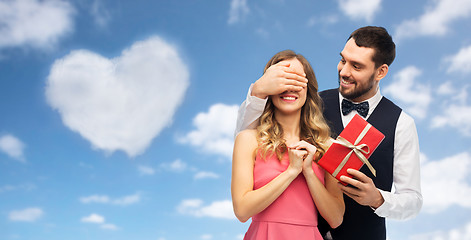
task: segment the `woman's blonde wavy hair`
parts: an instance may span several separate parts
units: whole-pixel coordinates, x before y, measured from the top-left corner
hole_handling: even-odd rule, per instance
[[[327,148],[326,143],[330,136],[330,130],[323,116],[323,103],[318,93],[318,84],[313,70],[310,64],[305,57],[290,50],[284,50],[274,55],[266,65],[263,73],[271,66],[279,62],[296,58],[303,65],[304,71],[308,80],[306,101],[301,110],[300,127],[300,139],[314,145],[318,150],[314,158],[316,162],[323,156]],[[256,151],[261,154],[265,160],[267,153],[276,154],[280,161],[283,155],[287,150],[287,147],[282,127],[279,122],[275,119],[275,107],[270,97],[259,120],[259,125],[257,129],[257,135],[258,147]]]

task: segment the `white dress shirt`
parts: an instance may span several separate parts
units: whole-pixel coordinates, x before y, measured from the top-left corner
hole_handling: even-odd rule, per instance
[[[420,174],[419,145],[417,132],[414,120],[402,110],[398,120],[395,133],[394,150],[393,181],[393,187],[392,192],[385,191],[378,189],[384,198],[384,203],[374,211],[378,216],[402,220],[414,217],[418,214],[422,206],[423,199],[422,199],[420,183]],[[251,95],[251,85],[246,99],[241,105],[239,109],[235,135],[241,131],[248,128],[252,129],[256,127],[258,123],[256,120],[260,117],[263,112],[267,99],[261,99]],[[378,89],[376,95],[367,100],[370,107],[366,119],[370,116],[383,97]],[[351,120],[357,111],[354,110],[345,116],[341,114],[344,128]],[[339,99],[340,103],[344,98],[339,92]]]

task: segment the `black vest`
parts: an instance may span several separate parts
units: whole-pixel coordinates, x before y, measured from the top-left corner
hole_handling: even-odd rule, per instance
[[[367,121],[386,136],[384,139],[369,159],[370,162],[376,171],[376,178],[365,165],[359,170],[372,179],[377,188],[386,191],[391,191],[393,179],[394,143],[396,126],[400,114],[402,110],[384,96]],[[348,196],[344,195],[345,207],[345,212],[342,224],[338,228],[331,230],[331,234],[334,240],[354,240],[358,239],[365,240],[386,240],[386,234],[385,219],[376,215],[370,207],[360,205]],[[335,138],[344,128],[342,122],[340,110],[338,89],[331,89],[319,93],[324,103],[324,116],[332,131]],[[329,227],[323,218],[319,223],[319,229],[323,236]]]

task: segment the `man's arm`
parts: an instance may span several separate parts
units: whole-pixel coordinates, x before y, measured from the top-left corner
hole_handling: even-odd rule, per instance
[[[249,89],[249,90],[245,101],[240,106],[238,111],[236,127],[234,137],[238,136],[238,133],[246,129],[253,129],[257,127],[257,121],[263,112],[268,98],[262,99],[251,95],[253,87],[253,83]]]
[[[422,206],[423,202],[420,183],[420,163],[419,154],[420,156],[418,137],[416,127],[413,119],[403,111],[399,118],[396,130],[394,157],[393,182],[395,188],[394,192],[379,191],[383,197],[384,203],[376,209],[375,213],[379,216],[402,220],[413,218],[418,214]]]
[[[280,94],[286,91],[300,91],[307,86],[308,81],[305,76],[304,72],[296,72],[294,69],[290,68],[290,64],[284,61],[278,63],[271,66],[265,71],[264,75],[251,85],[245,101],[241,105],[238,112],[237,122],[235,132],[235,137],[240,131],[251,128],[256,128],[257,124],[257,120],[262,114],[266,104],[269,95],[273,95]]]
[[[345,186],[339,183],[339,188],[347,195],[362,205],[372,207],[378,216],[401,220],[412,218],[418,214],[422,205],[422,198],[420,186],[420,173],[419,146],[417,133],[414,121],[410,116],[402,112],[399,118],[396,129],[394,147],[393,185],[396,191],[390,192],[381,190],[376,187],[371,179],[360,171],[353,169],[349,169],[346,171],[354,177],[341,176],[340,180],[355,187],[355,188]]]

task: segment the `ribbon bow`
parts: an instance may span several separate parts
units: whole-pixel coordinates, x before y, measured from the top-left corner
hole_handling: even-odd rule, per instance
[[[351,143],[343,137],[339,136],[337,138],[334,142],[341,145],[346,147],[352,149],[346,156],[339,165],[333,173],[332,176],[336,177],[340,171],[345,165],[352,154],[353,153],[355,153],[358,158],[365,164],[366,164],[375,177],[376,175],[376,171],[367,159],[363,154],[369,154],[370,152],[369,146],[365,144],[362,144],[358,145],[358,144],[363,138],[371,127],[371,124],[368,123],[367,125],[360,134],[355,141],[354,144]]]

